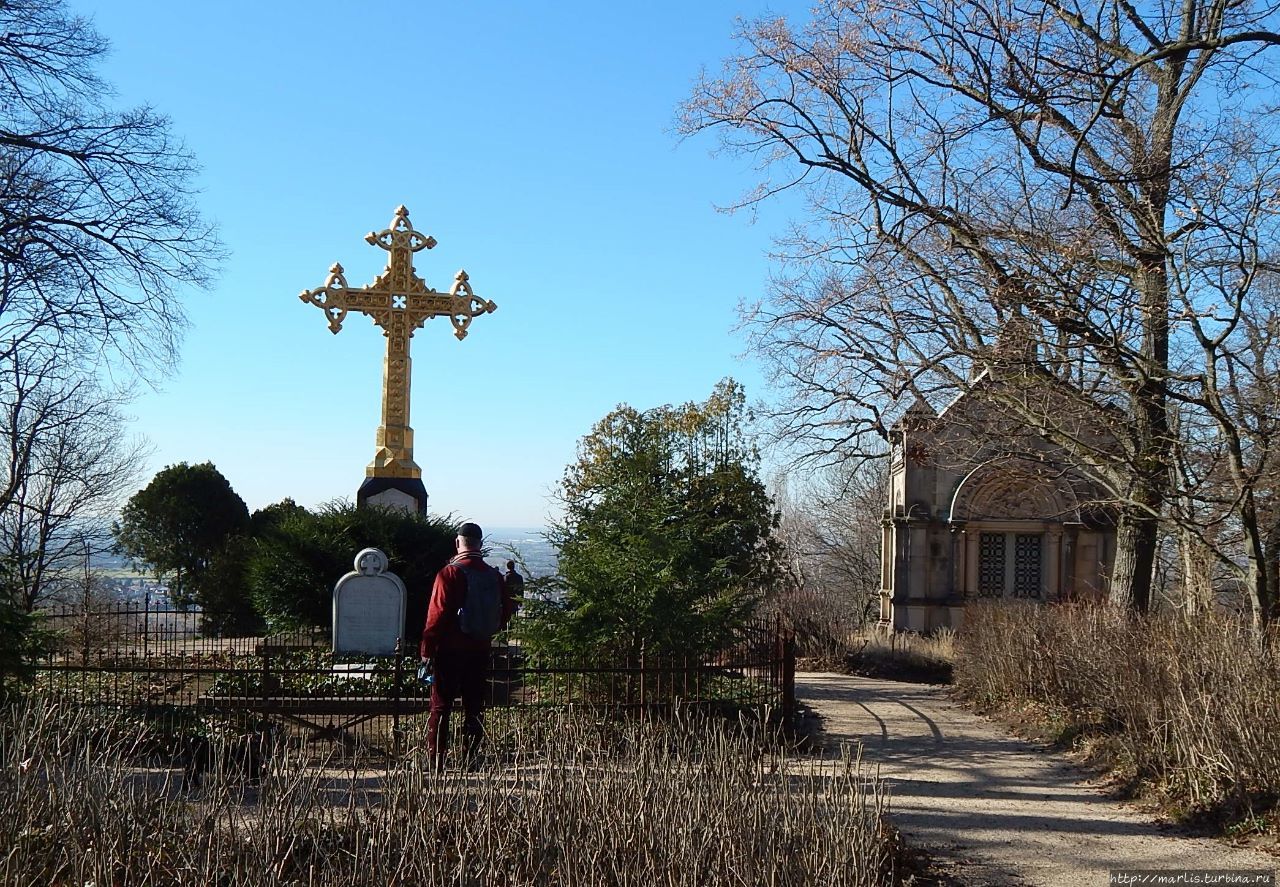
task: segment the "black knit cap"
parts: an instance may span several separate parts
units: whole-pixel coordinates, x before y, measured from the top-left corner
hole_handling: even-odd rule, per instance
[[[466,522],[461,525],[458,530],[457,535],[463,537],[479,542],[483,540],[483,533],[479,525],[471,522]]]

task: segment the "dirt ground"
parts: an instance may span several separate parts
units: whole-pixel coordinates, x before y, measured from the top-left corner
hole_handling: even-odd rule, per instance
[[[921,849],[959,884],[974,887],[1033,885],[1048,887],[1089,887],[1108,884],[1110,869],[1277,871],[1280,858],[1210,839],[1190,837],[1128,805],[1115,802],[1061,756],[1049,754],[951,701],[941,687],[838,674],[800,673],[796,676],[797,697],[820,717],[828,749],[843,743],[863,743],[863,756],[891,786],[891,819],[909,845]]]

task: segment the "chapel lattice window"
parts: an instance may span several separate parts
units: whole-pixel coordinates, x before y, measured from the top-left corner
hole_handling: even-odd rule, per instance
[[[1042,536],[1038,534],[1016,534],[1014,541],[1013,592],[1015,597],[1024,598],[1040,598],[1042,591]]]
[[[1001,533],[981,533],[979,543],[979,559],[978,592],[980,596],[996,597],[1003,596],[1005,589],[1005,535]]]

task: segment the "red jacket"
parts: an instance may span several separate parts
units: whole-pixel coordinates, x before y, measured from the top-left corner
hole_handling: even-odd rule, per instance
[[[503,603],[503,628],[507,625],[515,608],[500,571],[484,563],[482,555],[477,552],[465,552],[452,559],[435,577],[420,646],[420,656],[424,658],[434,657],[441,649],[484,651],[490,649],[491,641],[472,637],[463,633],[458,622],[457,612],[465,603],[467,584],[465,573],[459,564],[465,561],[472,568],[479,566],[491,570],[497,575]]]

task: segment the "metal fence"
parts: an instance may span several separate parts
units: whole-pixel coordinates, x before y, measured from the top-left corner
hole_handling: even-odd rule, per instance
[[[43,611],[42,624],[52,637],[51,651],[36,663],[33,685],[43,693],[73,702],[138,709],[180,718],[243,714],[281,719],[318,734],[340,735],[358,728],[399,735],[406,721],[429,710],[429,689],[417,681],[414,644],[401,655],[382,657],[331,654],[327,630],[257,638],[201,636],[198,615],[129,605],[89,612],[67,609]],[[490,707],[561,706],[571,704],[617,710],[658,710],[678,706],[752,709],[787,721],[794,710],[794,644],[779,620],[769,619],[750,624],[733,642],[705,657],[649,656],[593,664],[534,661],[515,643],[493,646],[488,694]]]

